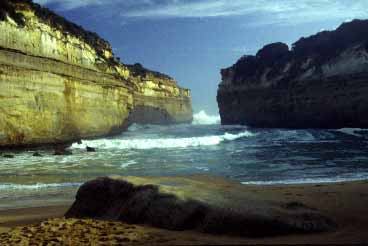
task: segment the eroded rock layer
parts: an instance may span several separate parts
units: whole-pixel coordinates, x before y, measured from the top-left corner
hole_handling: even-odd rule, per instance
[[[368,71],[368,21],[355,20],[344,24],[334,31],[325,31],[310,37],[301,39],[293,44],[291,51],[284,43],[276,43],[265,46],[254,56],[244,56],[231,67],[221,71],[222,77],[222,82],[219,87],[217,99],[223,124],[244,124],[256,127],[305,128],[332,128],[353,127],[368,128]]]
[[[148,123],[175,123],[190,122],[192,118],[191,100],[189,90],[180,88],[173,79],[163,74],[147,70],[140,65],[128,66],[121,63],[114,57],[110,44],[93,33],[89,32],[46,9],[28,0],[18,0],[12,1],[4,0],[0,4],[0,146],[26,146],[65,143],[84,138],[89,138],[113,134],[123,129],[136,119]],[[155,116],[153,121],[151,115],[146,113],[146,108],[162,113],[163,117]]]

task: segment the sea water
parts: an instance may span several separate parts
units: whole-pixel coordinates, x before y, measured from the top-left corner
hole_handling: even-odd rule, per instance
[[[32,157],[33,151],[15,153],[15,159],[0,158],[0,209],[12,207],[20,207],[61,204],[72,200],[78,187],[84,182],[100,176],[120,175],[125,176],[161,176],[203,174],[223,176],[245,184],[286,184],[331,182],[368,179],[368,131],[361,129],[320,130],[316,129],[299,130],[279,129],[257,129],[244,126],[221,126],[219,116],[209,116],[203,111],[194,116],[193,124],[187,124],[166,126],[150,125],[133,125],[125,132],[115,137],[92,140],[83,140],[81,144],[74,143],[69,149],[74,153],[70,156],[53,156],[53,150],[46,149],[38,151],[43,157]],[[96,152],[86,152],[86,146],[96,148]]]

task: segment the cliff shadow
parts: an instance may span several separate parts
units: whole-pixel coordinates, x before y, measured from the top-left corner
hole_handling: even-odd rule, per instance
[[[136,106],[130,113],[127,121],[129,125],[135,123],[140,124],[171,124],[175,123],[175,119],[169,114],[167,110],[161,108],[150,106]]]

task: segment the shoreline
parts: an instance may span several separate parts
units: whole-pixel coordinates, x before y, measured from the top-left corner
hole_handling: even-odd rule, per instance
[[[45,220],[53,218],[59,218],[63,217],[66,211],[67,211],[71,204],[67,204],[63,205],[53,206],[35,207],[19,208],[12,209],[0,210],[0,233],[6,232],[16,227],[21,226],[25,226],[34,224],[39,223]]]
[[[27,198],[26,202],[31,202],[38,205],[32,205],[28,204],[24,206],[18,204],[12,203],[8,205],[6,203],[2,204],[0,202],[0,226],[1,224],[1,216],[3,212],[15,210],[25,210],[41,208],[72,206],[76,193],[80,187],[82,185],[89,180],[81,182],[76,182],[60,183],[60,188],[58,183],[51,183],[23,184],[15,184],[7,183],[7,185],[15,185],[19,186],[16,190],[21,190],[19,187],[24,186],[26,187],[30,186],[41,187],[33,189],[35,191],[39,191],[56,188],[61,189],[66,189],[63,193],[63,198],[58,198],[55,200],[50,200],[49,204],[39,205],[41,203],[45,203],[48,199],[39,196],[38,199],[33,199]],[[258,181],[242,182],[228,178],[213,175],[201,174],[193,174],[191,175],[163,176],[161,178],[171,179],[169,178],[182,178],[214,179],[223,180],[245,187],[252,187],[262,189],[281,189],[285,188],[308,187],[330,186],[350,184],[368,183],[368,178],[356,179],[344,179],[332,181],[302,182],[290,182],[290,183],[267,181]],[[127,178],[157,179],[161,176],[124,176]],[[63,185],[68,184],[68,187]],[[68,193],[67,197],[64,196]]]
[[[247,185],[266,186],[286,186],[307,185],[317,185],[322,184],[330,185],[342,183],[347,183],[362,182],[367,181],[368,183],[368,177],[363,177],[365,178],[338,178],[334,179],[330,178],[310,178],[304,179],[301,181],[297,180],[299,179],[295,179],[276,181],[253,181],[239,182],[243,185]]]
[[[368,243],[368,216],[364,216],[368,213],[368,181],[356,181],[333,183],[299,184],[275,185],[236,185],[233,181],[229,181],[222,178],[218,178],[198,175],[195,178],[211,182],[216,181],[216,185],[223,186],[233,186],[242,192],[261,201],[266,200],[275,203],[300,202],[311,208],[318,210],[336,222],[338,226],[337,231],[318,234],[280,236],[269,238],[256,239],[222,236],[218,236],[189,231],[182,232],[172,231],[168,231],[147,226],[138,226],[136,230],[143,234],[154,231],[158,235],[163,244],[234,244],[255,243],[270,244],[275,243],[279,244],[292,243]],[[57,218],[63,221],[62,217],[71,204],[56,206],[35,207],[16,209],[9,209],[0,211],[0,233],[8,232],[17,227],[28,226],[38,224],[45,220]],[[104,221],[95,223],[109,223]]]

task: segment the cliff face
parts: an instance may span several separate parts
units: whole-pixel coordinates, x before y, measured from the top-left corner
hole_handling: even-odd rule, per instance
[[[267,45],[254,56],[244,56],[231,67],[221,71],[222,77],[222,82],[219,86],[217,99],[223,124],[244,124],[256,127],[307,128],[317,128],[368,127],[368,55],[368,21],[355,20],[349,23],[344,23],[334,31],[326,31],[307,38],[303,38],[296,42],[290,51],[286,44],[278,43]]]
[[[191,96],[189,90],[178,87],[175,82],[171,77],[145,69],[139,64],[127,67],[132,75],[130,78],[133,83],[138,86],[138,89],[134,91],[134,108],[129,117],[130,121],[143,124],[161,124],[184,123],[192,122],[192,115]]]
[[[116,133],[137,119],[151,123],[173,123],[190,122],[192,117],[190,91],[177,86],[176,82],[167,76],[140,67],[140,73],[136,71],[135,67],[122,64],[115,58],[108,42],[74,24],[27,0],[6,1],[0,2],[0,146],[21,146],[69,142],[83,138],[97,137]],[[147,115],[147,107],[155,112]]]

